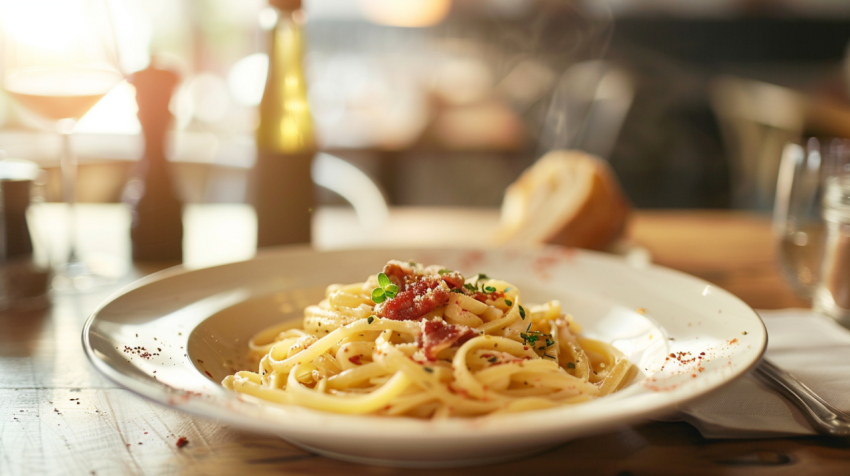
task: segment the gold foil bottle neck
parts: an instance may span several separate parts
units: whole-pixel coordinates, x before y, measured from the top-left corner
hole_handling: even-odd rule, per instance
[[[302,8],[302,0],[269,0],[270,5],[284,11],[293,11],[298,10]]]
[[[263,97],[260,106],[260,122],[257,133],[257,145],[259,150],[286,154],[303,153],[315,150],[316,146],[312,121],[307,96],[307,87],[303,68],[304,36],[302,25],[295,19],[294,15],[281,15],[275,28],[271,33],[270,59],[268,77]]]

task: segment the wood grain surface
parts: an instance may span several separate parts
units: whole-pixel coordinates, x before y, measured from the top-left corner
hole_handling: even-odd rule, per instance
[[[276,438],[248,434],[144,400],[106,380],[88,363],[80,342],[81,329],[88,314],[121,284],[159,268],[155,266],[144,269],[136,268],[115,285],[86,294],[55,294],[52,308],[44,311],[0,313],[0,475],[65,474],[268,474],[291,475],[341,474],[360,475],[430,474],[434,471],[363,466],[315,456]],[[708,441],[686,423],[646,422],[614,432],[576,440],[535,457],[499,465],[440,470],[445,475],[542,474],[671,475],[736,474],[850,474],[850,441],[819,438]],[[655,262],[696,275],[730,290],[756,308],[806,306],[784,285],[775,266],[767,217],[733,212],[664,211],[638,213],[631,226],[631,239],[650,250]],[[218,247],[225,246],[234,258],[250,251],[232,248],[251,243],[220,219],[250,224],[249,209],[210,207],[187,209],[188,235],[196,265],[204,265],[203,251],[214,255]],[[406,228],[417,220],[454,223],[469,243],[495,226],[496,211],[438,210],[394,210],[383,236],[403,237]],[[111,240],[127,240],[123,207],[102,205],[80,211],[81,229],[94,229],[105,220],[117,225]],[[326,247],[346,246],[345,236],[358,237],[358,233],[340,233],[351,220],[343,210],[317,216],[318,239]],[[213,230],[234,230],[215,244],[203,227]],[[120,253],[126,253],[126,242],[111,245]],[[188,445],[178,449],[177,438],[187,437]],[[220,256],[208,256],[208,262],[222,261]]]

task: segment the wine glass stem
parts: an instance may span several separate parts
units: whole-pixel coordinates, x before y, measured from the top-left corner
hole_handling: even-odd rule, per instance
[[[67,214],[66,218],[68,243],[68,251],[67,264],[72,265],[78,261],[76,247],[76,206],[75,208],[76,197],[77,159],[73,152],[71,144],[71,132],[63,131],[59,131],[62,138],[62,153],[60,164],[62,179],[62,190],[63,200],[66,204]]]

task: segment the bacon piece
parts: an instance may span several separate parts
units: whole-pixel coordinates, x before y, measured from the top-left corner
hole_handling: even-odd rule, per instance
[[[383,267],[383,273],[389,278],[392,283],[397,285],[402,290],[404,289],[407,280],[406,278],[414,276],[415,272],[409,263],[395,260],[391,260]]]
[[[421,325],[422,330],[420,334],[417,338],[417,344],[422,349],[426,358],[433,361],[439,352],[454,345],[461,345],[479,334],[467,326],[448,324],[437,318],[433,320],[429,321],[423,321]]]
[[[395,298],[385,301],[376,308],[376,314],[381,317],[397,320],[416,320],[440,306],[446,305],[449,301],[451,292],[440,285],[442,281],[439,276],[426,276],[409,284],[406,288],[398,293]]]
[[[450,289],[458,288],[459,289],[463,289],[464,284],[465,280],[463,276],[458,271],[453,271],[442,275],[442,280],[447,283]]]
[[[473,298],[481,302],[486,303],[487,300],[491,300],[495,301],[496,299],[501,298],[505,296],[504,292],[500,291],[497,291],[492,293],[484,293],[478,292],[473,295]]]

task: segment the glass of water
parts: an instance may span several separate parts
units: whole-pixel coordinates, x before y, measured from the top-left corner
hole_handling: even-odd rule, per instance
[[[836,319],[850,327],[850,161],[845,161],[844,166],[840,173],[827,177],[823,198],[823,216],[826,228],[823,257],[819,283],[816,288],[813,303],[815,309]]]
[[[773,228],[780,268],[786,279],[799,296],[812,299],[814,308],[834,318],[850,323],[850,141],[842,139],[817,140],[811,138],[805,146],[789,143],[784,149],[779,172],[773,221]]]

